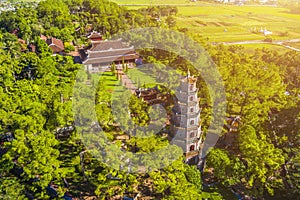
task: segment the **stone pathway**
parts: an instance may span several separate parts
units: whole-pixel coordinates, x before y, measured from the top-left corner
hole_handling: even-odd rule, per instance
[[[128,89],[133,93],[135,93],[135,91],[137,88],[133,82],[126,74],[122,72],[122,78],[121,82],[122,80],[122,85],[126,87]]]

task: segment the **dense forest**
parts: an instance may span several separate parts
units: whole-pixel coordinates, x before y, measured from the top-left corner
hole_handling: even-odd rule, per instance
[[[0,13],[0,128],[1,143],[0,150],[0,199],[31,199],[80,198],[89,197],[97,199],[121,199],[125,197],[144,199],[235,199],[234,194],[252,199],[299,199],[300,153],[299,113],[300,107],[299,88],[300,80],[298,68],[300,64],[300,54],[292,51],[282,54],[267,49],[257,50],[252,54],[246,53],[241,46],[213,46],[202,36],[176,26],[176,20],[172,17],[178,13],[176,7],[150,7],[146,9],[130,10],[114,3],[103,0],[48,0],[37,3],[17,3],[15,11],[5,11]],[[238,131],[231,133],[224,128],[223,134],[215,148],[207,155],[205,167],[202,172],[194,166],[183,163],[183,156],[164,168],[143,173],[131,173],[113,168],[95,158],[82,142],[74,122],[72,106],[73,86],[81,65],[75,64],[72,57],[67,55],[53,55],[49,47],[39,36],[43,35],[60,39],[68,46],[84,47],[89,45],[87,35],[94,30],[102,33],[105,39],[124,31],[142,27],[155,27],[183,32],[204,47],[211,57],[222,77],[226,92],[226,116],[240,116]],[[138,50],[144,57],[145,62],[154,62],[176,67],[183,72],[190,70],[192,74],[198,77],[198,82],[203,132],[205,132],[211,121],[210,117],[212,106],[209,92],[200,73],[196,71],[190,63],[174,53],[155,49]],[[99,122],[107,134],[107,138],[114,140],[114,132],[118,131],[115,124],[122,122],[116,121],[111,110],[111,94],[100,81],[96,101],[96,111]],[[152,152],[167,145],[168,141],[160,135],[147,138],[130,137],[126,142],[129,151],[142,152]],[[134,123],[141,125],[149,122],[146,105],[133,96],[130,100],[130,109],[135,111]],[[162,30],[140,39],[146,44],[164,40],[168,44],[175,44],[183,38],[175,36],[167,37]],[[188,49],[198,55],[197,49]],[[31,48],[31,44],[36,47],[35,52]],[[228,138],[233,138],[232,142],[228,142]],[[115,160],[112,153],[110,159]],[[84,101],[82,107],[84,111]]]

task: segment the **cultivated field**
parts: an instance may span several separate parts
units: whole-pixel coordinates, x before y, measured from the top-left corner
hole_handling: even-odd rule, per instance
[[[194,2],[183,0],[164,0],[166,1],[158,0],[112,0],[118,4],[143,5],[141,4],[156,5],[167,4],[172,5],[176,4],[178,8],[178,14],[176,17],[178,27],[186,28],[193,33],[199,33],[205,37],[209,38],[209,41],[214,42],[227,42],[234,41],[257,40],[262,40],[266,38],[264,34],[258,31],[267,29],[273,33],[267,37],[277,40],[286,40],[296,38],[300,38],[300,14],[292,14],[288,8],[254,5],[242,6],[215,4],[211,4],[199,1]],[[129,6],[135,9],[140,8],[140,6]]]
[[[272,35],[267,36],[277,40],[285,40],[295,38],[300,38],[300,15],[289,13],[289,9],[284,8],[261,6],[263,7],[253,6],[227,6],[222,5],[218,6],[177,7],[179,11],[177,18],[176,16],[178,26],[187,28],[190,32],[199,33],[205,37],[208,37],[211,42],[245,41],[246,40],[262,40],[266,38],[260,31],[261,29],[271,31]]]

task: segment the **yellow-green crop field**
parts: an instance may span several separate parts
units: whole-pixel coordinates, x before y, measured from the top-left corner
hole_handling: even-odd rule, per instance
[[[273,34],[268,36],[276,40],[285,40],[295,38],[300,38],[300,14],[293,14],[289,13],[289,9],[285,8],[261,6],[225,6],[227,5],[211,6],[207,6],[178,7],[179,12],[176,18],[178,27],[182,27],[187,28],[190,32],[202,34],[204,37],[208,37],[210,42],[225,42],[234,41],[257,40],[261,40],[267,37],[258,31],[261,29],[266,29]]]
[[[177,4],[178,9],[178,13],[176,17],[177,25],[180,28],[187,28],[192,33],[198,33],[208,38],[210,42],[228,42],[254,40],[262,40],[266,38],[260,31],[261,29],[270,31],[273,33],[268,36],[275,40],[287,40],[296,38],[300,38],[300,14],[292,14],[288,8],[268,6],[237,6],[233,5],[211,4],[200,2],[188,2],[184,0],[178,0],[170,2],[168,0],[164,1],[158,0],[147,1],[143,0],[136,0],[132,1],[128,0],[114,0],[120,4],[153,4],[151,5],[160,4]],[[141,8],[141,6],[129,6],[129,8],[134,9]]]

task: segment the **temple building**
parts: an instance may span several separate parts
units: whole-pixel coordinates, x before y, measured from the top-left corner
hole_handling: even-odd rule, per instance
[[[148,89],[140,88],[135,91],[136,92],[136,96],[143,99],[145,101],[150,102],[157,99],[159,97],[160,93],[160,92],[157,86],[153,88],[146,88]]]
[[[100,33],[93,31],[87,38],[91,41],[92,45],[96,43],[101,41],[102,39],[102,35]]]
[[[65,49],[63,41],[55,38],[53,37],[49,37],[49,38],[43,35],[41,35],[41,39],[45,41],[51,50],[52,50],[53,54],[62,54],[62,53],[64,50]]]
[[[201,142],[201,137],[200,116],[199,99],[197,95],[198,88],[197,90],[196,84],[197,78],[189,75],[188,73],[187,77],[181,80],[180,85],[176,91],[175,104],[172,110],[171,125],[170,129],[171,143],[181,147],[185,156],[187,161],[191,158],[197,157],[200,148]]]
[[[102,36],[98,33],[94,32],[88,37],[91,41],[91,47],[86,52],[87,56],[83,63],[86,69],[90,72],[99,72],[104,71],[108,68],[114,63],[117,69],[118,70],[122,69],[122,64],[126,65],[130,68],[135,66],[135,62],[139,57],[135,50],[133,46],[129,46],[128,44],[124,42],[120,39],[116,40],[102,40]]]
[[[169,96],[167,95],[169,94],[163,94],[160,90],[158,86],[156,86],[152,88],[137,88],[139,89],[135,90],[135,94],[139,99],[140,97],[143,101],[147,102],[148,105],[158,104],[162,104],[162,105],[166,104]]]

